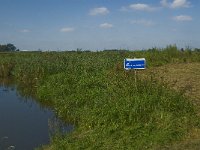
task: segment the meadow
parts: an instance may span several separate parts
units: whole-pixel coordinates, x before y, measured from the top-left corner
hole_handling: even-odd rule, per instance
[[[13,78],[17,86],[23,94],[29,93],[30,96],[34,97],[42,104],[53,109],[58,117],[64,121],[73,124],[75,127],[74,131],[66,135],[57,135],[52,138],[50,144],[37,149],[55,150],[76,149],[158,149],[165,148],[169,145],[185,139],[192,130],[200,128],[200,119],[197,105],[190,98],[187,93],[187,89],[183,91],[172,88],[171,82],[165,82],[160,75],[160,68],[167,65],[176,66],[180,66],[193,63],[200,64],[200,52],[188,49],[181,51],[175,46],[168,46],[162,49],[154,48],[144,51],[110,50],[97,52],[83,51],[45,52],[16,52],[0,53],[0,78]],[[123,67],[123,62],[125,58],[146,58],[147,64],[146,70],[137,71],[136,77],[133,70],[125,70]],[[198,96],[193,98],[198,101]],[[199,76],[200,71],[196,72]],[[138,82],[134,82],[136,78]]]

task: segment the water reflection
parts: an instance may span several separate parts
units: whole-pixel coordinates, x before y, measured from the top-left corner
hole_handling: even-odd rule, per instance
[[[31,150],[41,145],[46,144],[50,142],[51,137],[58,133],[61,134],[65,134],[73,130],[73,125],[67,125],[57,118],[48,105],[42,104],[37,101],[33,98],[29,92],[33,90],[18,91],[25,88],[17,86],[12,80],[1,79],[0,82],[0,150]]]

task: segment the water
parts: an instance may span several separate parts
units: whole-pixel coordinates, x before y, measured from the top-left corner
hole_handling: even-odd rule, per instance
[[[50,136],[56,129],[53,129],[59,127],[63,131],[67,132],[73,129],[72,125],[65,126],[56,119],[54,113],[50,110],[44,107],[43,107],[31,98],[24,98],[18,94],[15,88],[11,88],[5,87],[0,86],[0,150],[14,149],[17,150],[31,150],[41,145],[48,144],[50,141]]]

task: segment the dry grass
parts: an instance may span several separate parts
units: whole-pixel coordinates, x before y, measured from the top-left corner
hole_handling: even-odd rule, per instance
[[[200,63],[182,63],[180,64],[170,64],[163,66],[155,68],[149,69],[142,73],[145,77],[150,79],[153,80],[159,80],[159,81],[164,83],[165,85],[182,93],[186,96],[193,101],[192,102],[198,107],[196,108],[200,108]],[[185,137],[183,141],[181,141],[177,142],[170,146],[163,147],[159,147],[158,149],[171,150],[199,150],[200,148],[200,129],[191,129],[190,133]],[[200,109],[198,109],[198,113],[200,114]]]
[[[191,131],[185,139],[181,141],[175,142],[174,144],[162,147],[158,147],[157,150],[199,150],[200,148],[200,129],[192,129]]]
[[[150,69],[145,72],[145,76],[148,77],[152,76],[155,80],[160,79],[158,80],[162,82],[165,84],[169,87],[175,89],[175,90],[180,92],[192,99],[196,105],[200,106],[200,63],[182,63],[180,64],[169,64],[161,67],[157,67],[152,69]]]

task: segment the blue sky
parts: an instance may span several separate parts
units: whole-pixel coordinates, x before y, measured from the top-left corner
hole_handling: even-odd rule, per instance
[[[35,50],[41,49],[44,50],[70,50],[79,48],[92,50],[115,49],[145,49],[155,47],[164,47],[170,44],[175,44],[179,47],[185,47],[190,46],[191,48],[200,47],[200,0],[115,0],[0,0],[0,44],[13,43],[18,49]]]

